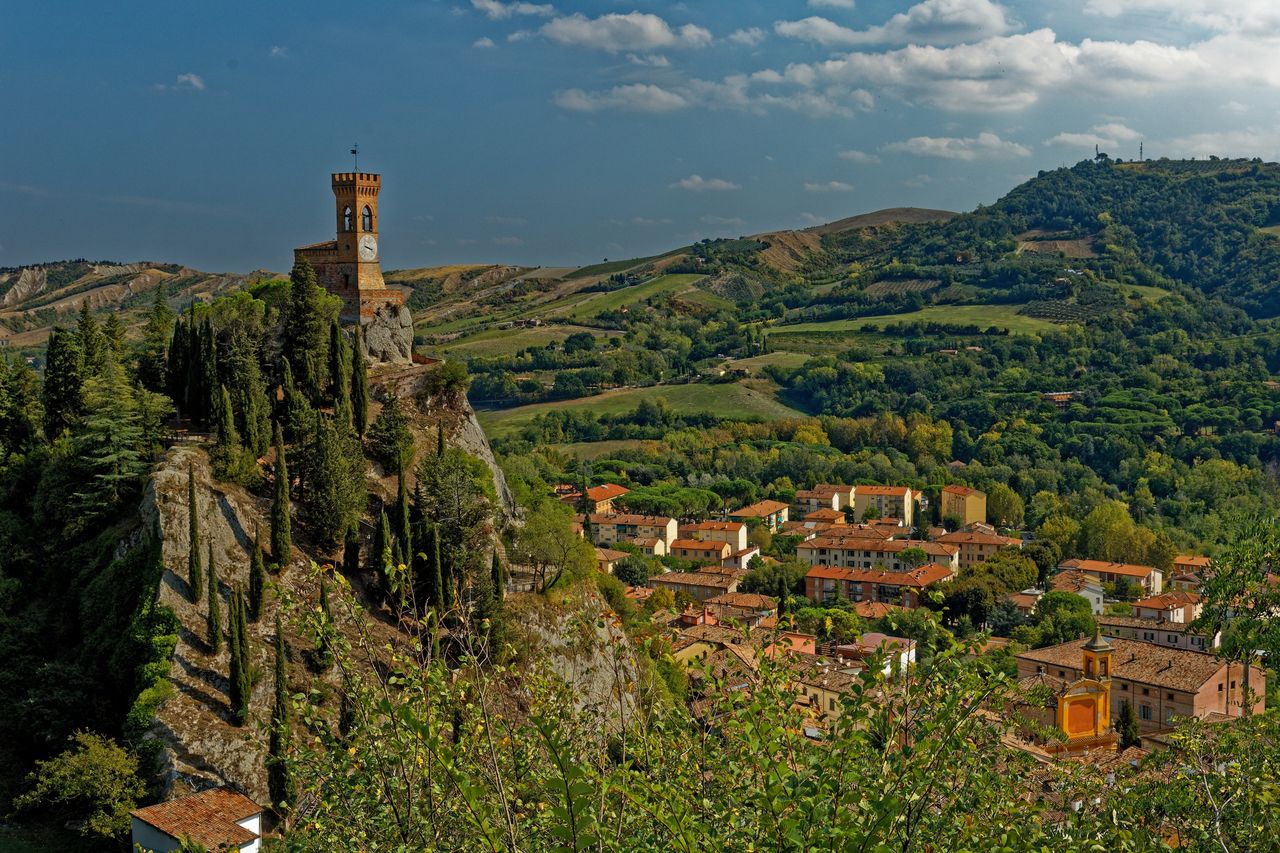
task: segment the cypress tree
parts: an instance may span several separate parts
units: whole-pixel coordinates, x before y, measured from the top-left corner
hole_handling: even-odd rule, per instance
[[[433,605],[442,612],[448,609],[452,604],[447,570],[443,563],[440,539],[441,537],[438,525],[432,524],[428,527],[429,535],[429,560],[430,582],[434,590]]]
[[[86,299],[81,304],[76,333],[82,356],[82,366],[85,377],[96,374],[105,362],[108,347],[106,340],[96,319],[91,312]]]
[[[285,760],[290,734],[290,717],[284,641],[280,619],[276,617],[274,701],[271,717],[267,763],[269,793],[273,804],[278,812],[287,812],[293,804],[296,796],[294,781]]]
[[[368,423],[368,387],[367,366],[361,328],[358,323],[355,328],[352,350],[351,385],[351,397],[354,428],[359,436],[363,437]]]
[[[124,364],[126,353],[126,340],[127,332],[117,312],[111,312],[108,316],[102,327],[103,340],[105,349],[114,357],[117,363]]]
[[[172,326],[172,336],[169,344],[165,383],[165,390],[180,412],[185,415],[187,407],[186,400],[186,392],[189,367],[189,336],[186,318],[179,318]]]
[[[343,561],[343,573],[349,576],[353,576],[359,571],[360,549],[359,522],[354,520],[349,526],[344,540]]]
[[[271,514],[271,548],[274,564],[278,571],[289,564],[292,550],[290,516],[289,479],[284,442],[279,423],[275,429],[276,461],[275,484]]]
[[[167,289],[162,285],[155,289],[153,302],[137,353],[137,376],[143,387],[156,393],[165,393],[167,384],[167,362],[171,354],[169,350],[170,341],[174,336],[174,314],[165,297]]]
[[[291,273],[289,300],[285,314],[285,354],[298,372],[297,381],[312,403],[318,405],[322,399],[326,380],[322,373],[328,362],[328,322],[323,308],[325,297],[323,289],[318,285],[314,269],[305,260],[295,263]]]
[[[231,591],[228,636],[230,650],[229,695],[233,722],[237,725],[243,725],[248,717],[252,686],[250,676],[249,649],[246,625],[246,604],[241,590],[237,587]]]
[[[255,533],[251,556],[248,592],[248,617],[255,622],[260,618],[265,590],[265,562],[258,529],[255,525]]]
[[[1138,720],[1132,704],[1125,699],[1121,705],[1116,731],[1119,736],[1119,749],[1125,749],[1131,746],[1141,746],[1141,741]]]
[[[446,444],[445,439],[443,423],[439,423],[437,431],[437,441],[436,452],[437,456],[443,456],[445,451]]]
[[[201,424],[209,425],[215,400],[219,387],[215,336],[211,320],[207,316],[199,327],[199,354],[197,364],[197,387],[194,391],[194,415]]]
[[[397,501],[394,508],[395,516],[395,533],[401,554],[408,558],[413,554],[410,518],[410,503],[407,491],[405,474],[402,466],[399,472],[398,481]]]
[[[203,593],[203,568],[201,564],[199,549],[199,530],[197,496],[193,465],[189,463],[188,496],[189,538],[188,571],[188,584],[192,602],[197,602]]]
[[[495,596],[499,599],[504,598],[505,584],[505,578],[502,566],[496,546],[492,554],[491,571],[491,578]]]
[[[348,428],[352,425],[350,360],[337,318],[334,318],[330,326],[329,349],[329,385],[333,401],[335,419],[342,430]]]
[[[217,655],[221,647],[221,635],[220,592],[214,557],[213,543],[210,541],[208,548],[208,586],[207,629],[209,646],[212,654]]]

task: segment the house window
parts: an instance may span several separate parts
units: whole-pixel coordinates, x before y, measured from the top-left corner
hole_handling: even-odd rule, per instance
[[[1204,643],[1204,639],[1200,637],[1194,637],[1190,639],[1192,644],[1199,647],[1203,647]]]
[[[1142,690],[1142,695],[1146,696],[1149,695],[1149,689],[1145,687]]]
[[[1217,687],[1218,687],[1218,692],[1220,693],[1224,691],[1224,685],[1220,682]]]
[[[836,702],[834,698],[829,698],[829,710],[834,712],[836,709]]]
[[[1058,677],[1063,678],[1065,677],[1065,672],[1062,670],[1058,670]]]
[[[1167,641],[1170,643],[1176,643],[1177,639],[1176,635],[1168,634],[1167,637]]]
[[[1129,688],[1129,684],[1122,684],[1120,689],[1124,692],[1128,692]]]
[[[1041,675],[1045,673],[1045,667],[1042,665],[1037,665],[1037,674],[1041,674]],[[1221,690],[1221,685],[1219,685],[1219,689]]]
[[[1170,701],[1174,701],[1174,694],[1170,692],[1171,693],[1167,693],[1167,700]]]
[[[1233,692],[1236,688],[1236,683],[1233,679],[1230,683],[1230,687]]]
[[[1143,632],[1143,639],[1146,641],[1154,641],[1154,632]]]
[[[1139,706],[1139,713],[1140,719],[1148,721],[1152,720],[1152,710],[1151,705],[1143,704]]]

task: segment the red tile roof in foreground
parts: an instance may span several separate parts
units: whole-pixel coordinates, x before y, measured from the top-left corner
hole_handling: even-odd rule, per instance
[[[263,808],[244,795],[226,787],[219,787],[148,807],[131,811],[132,816],[177,840],[187,837],[192,841],[212,850],[219,850],[230,844],[237,848],[259,837],[254,833],[240,826],[237,822],[261,813]]]
[[[806,574],[806,578],[836,579],[854,583],[871,583],[922,588],[951,578],[954,574],[950,568],[934,563],[929,563],[910,571],[900,572],[865,569],[853,569],[820,565],[812,567]]]
[[[1200,603],[1202,597],[1197,593],[1185,591],[1172,591],[1157,595],[1143,598],[1132,603],[1135,608],[1141,608],[1161,610],[1173,610]]]
[[[614,484],[606,484],[594,487],[587,489],[587,495],[590,500],[594,502],[599,502],[613,499],[629,493],[630,490],[620,485]]]

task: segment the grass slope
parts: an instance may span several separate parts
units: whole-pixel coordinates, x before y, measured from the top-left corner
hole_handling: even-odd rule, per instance
[[[1057,325],[1049,321],[1017,314],[1021,305],[978,305],[948,306],[940,305],[926,307],[913,312],[776,326],[771,328],[771,334],[785,335],[790,334],[843,332],[856,332],[869,325],[881,328],[891,324],[913,322],[933,322],[960,325],[975,325],[983,329],[994,326],[1015,333],[1033,334],[1054,329]]]
[[[554,410],[587,410],[597,414],[614,414],[633,410],[642,400],[664,398],[674,410],[681,412],[710,412],[728,418],[773,420],[805,416],[801,413],[779,402],[768,392],[752,385],[736,383],[732,384],[701,384],[669,385],[613,391],[587,398],[534,404],[509,409],[481,411],[476,413],[482,426],[491,438],[517,433],[537,415]]]
[[[543,347],[552,342],[561,342],[570,335],[579,332],[589,332],[598,339],[607,337],[611,334],[618,334],[576,325],[538,327],[525,329],[490,329],[460,338],[438,346],[425,348],[453,357],[488,357],[512,354],[529,347]]]

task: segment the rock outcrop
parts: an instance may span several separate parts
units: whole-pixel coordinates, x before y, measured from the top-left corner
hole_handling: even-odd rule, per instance
[[[412,314],[406,306],[398,306],[388,303],[379,307],[368,324],[363,326],[363,337],[367,358],[373,363],[410,363],[412,359],[414,334]]]

